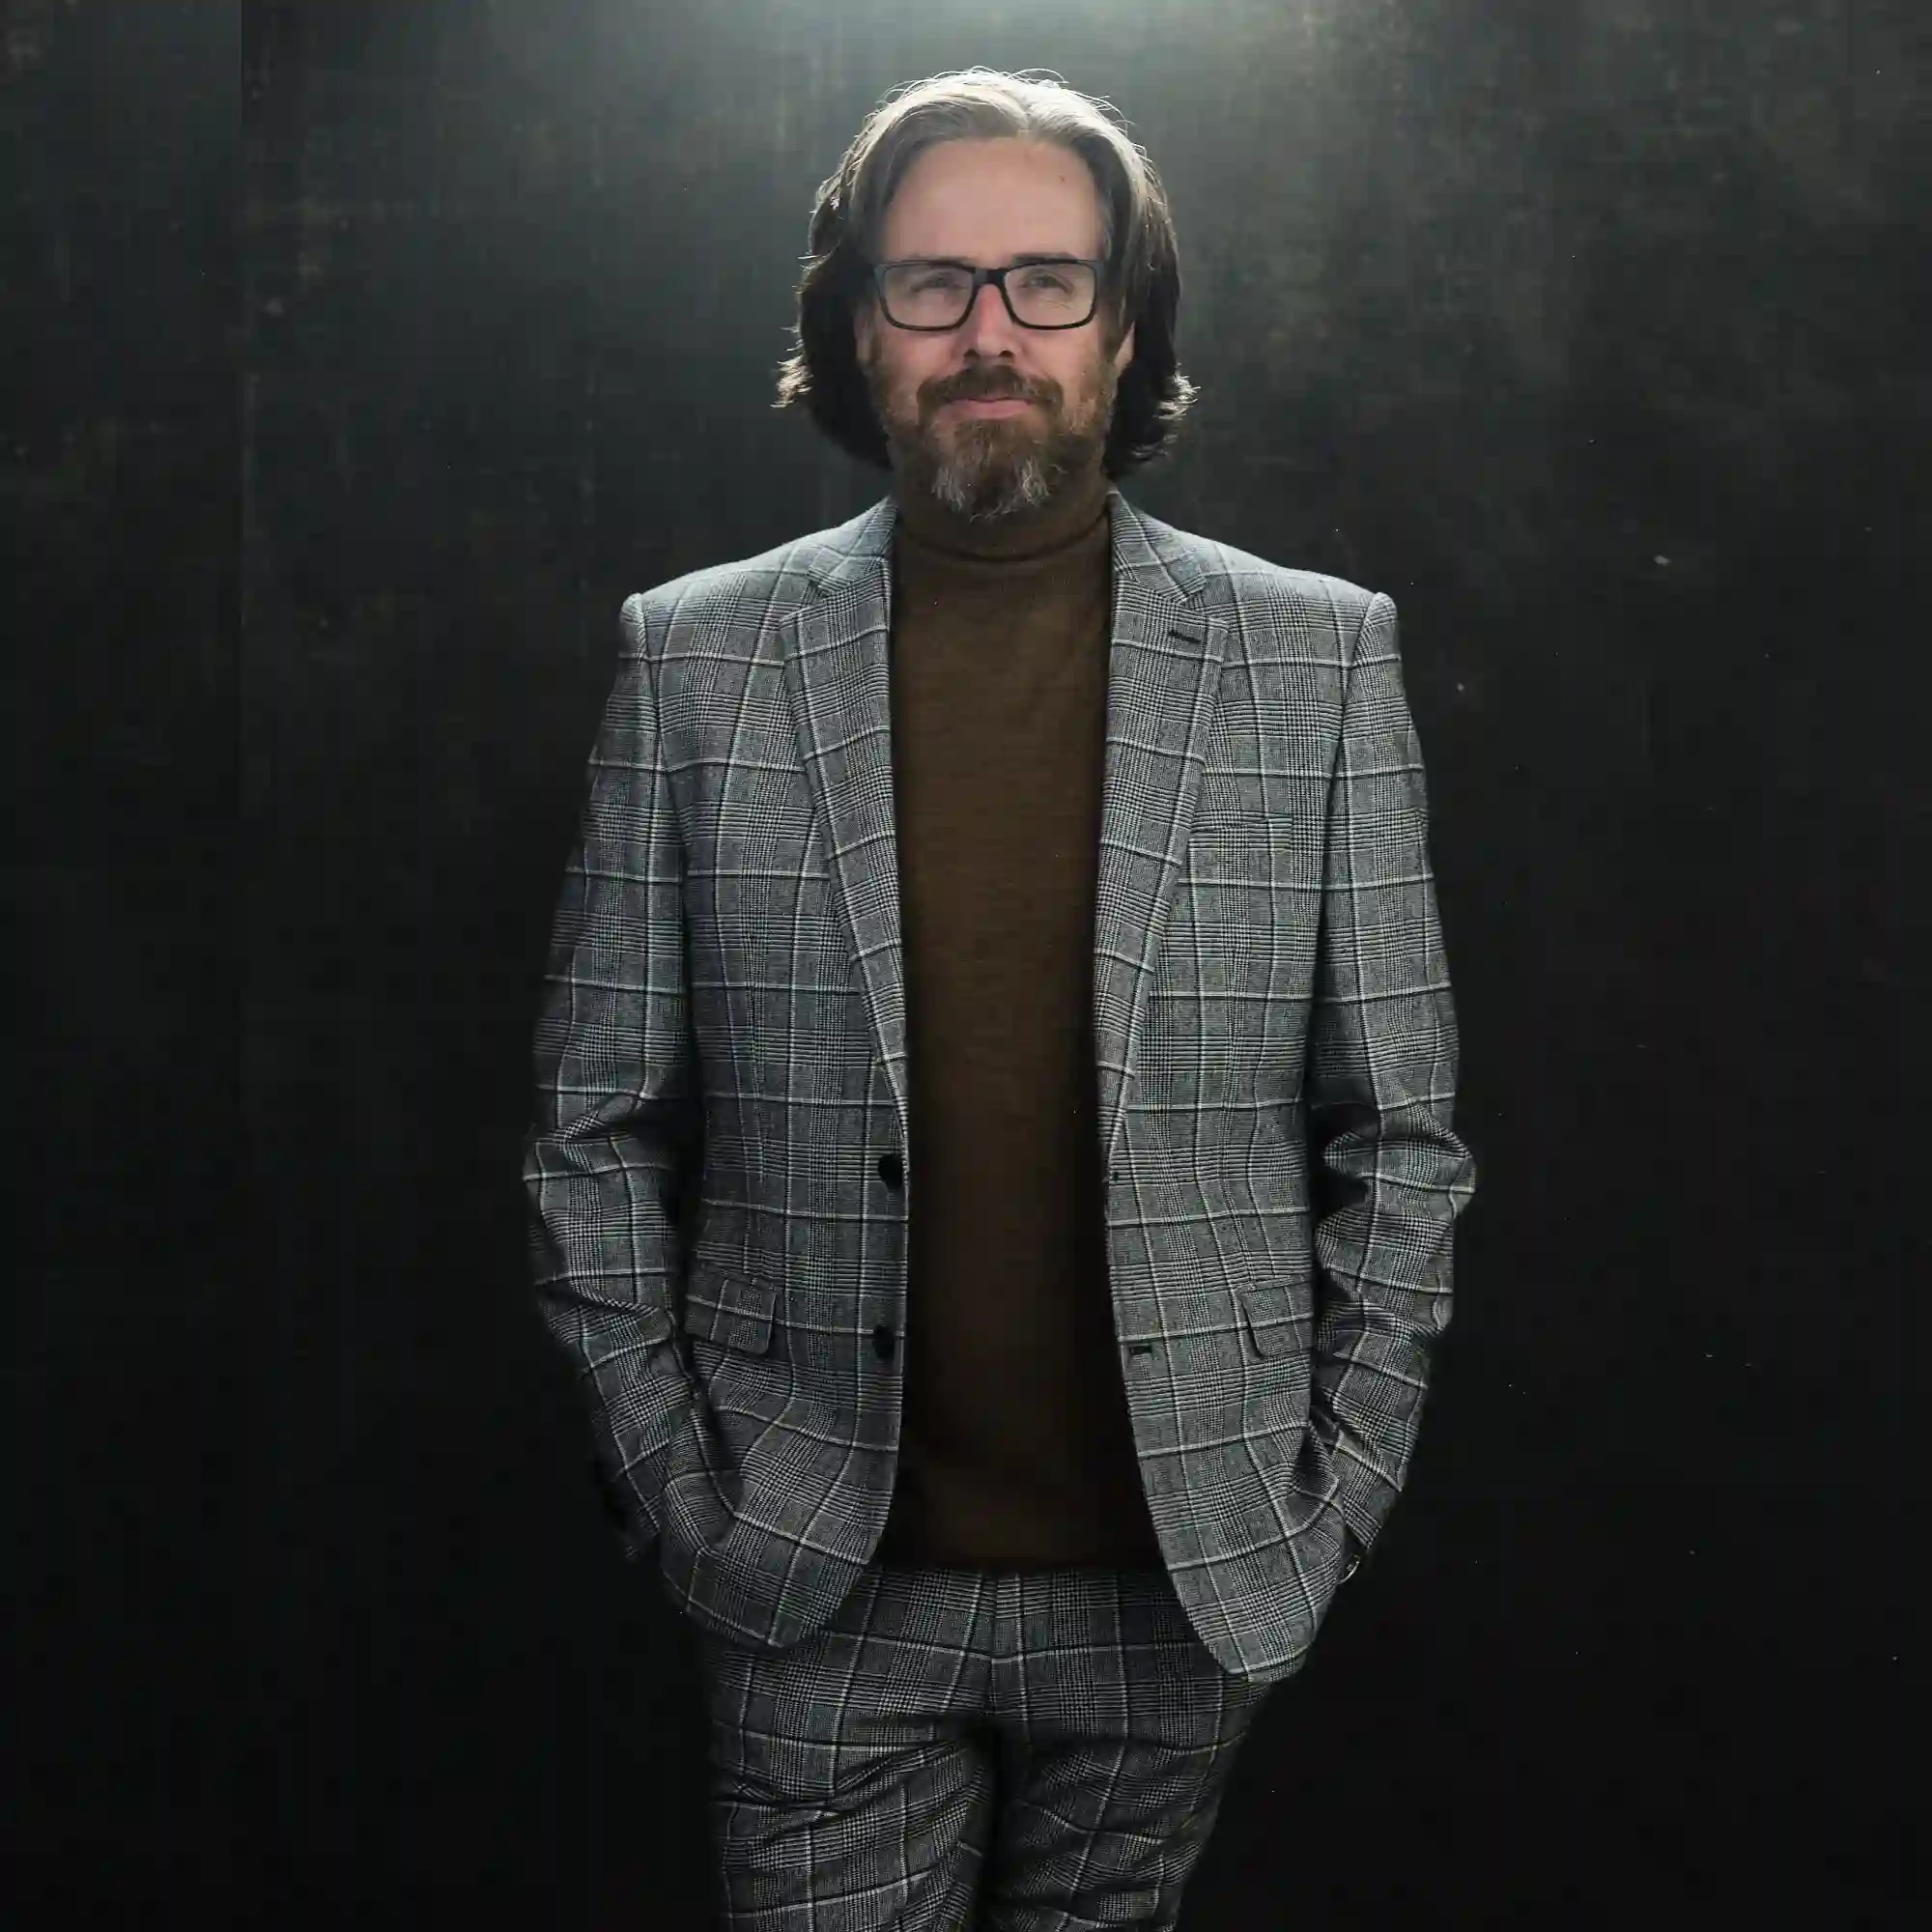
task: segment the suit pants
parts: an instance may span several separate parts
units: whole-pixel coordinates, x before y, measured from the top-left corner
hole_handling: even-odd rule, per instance
[[[711,1825],[724,1928],[734,1932],[1065,1932],[1078,1928],[1177,1925],[1182,1889],[1209,1836],[1235,1755],[1270,1686],[1230,1677],[1195,1636],[1165,1572],[1083,1568],[1019,1572],[889,1565],[873,1562],[827,1626],[783,1652],[753,1650],[701,1631],[711,1736]]]

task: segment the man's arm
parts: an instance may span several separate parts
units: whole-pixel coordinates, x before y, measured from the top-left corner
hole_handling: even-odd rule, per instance
[[[622,607],[623,646],[588,766],[588,793],[556,905],[534,1044],[535,1121],[524,1144],[530,1262],[544,1322],[579,1371],[606,1497],[623,1523],[625,1555],[636,1556],[656,1535],[645,1503],[649,1461],[664,1450],[694,1398],[675,1345],[682,1241],[668,1206],[679,1193],[701,1112],[689,1036],[682,901],[683,851],[662,751],[643,599],[634,595]]]
[[[1349,1538],[1366,1553],[1400,1492],[1419,1429],[1433,1345],[1451,1320],[1452,1222],[1475,1191],[1476,1163],[1450,1127],[1458,1068],[1458,1036],[1427,845],[1427,802],[1420,747],[1405,697],[1394,602],[1377,593],[1367,606],[1346,673],[1343,725],[1330,785],[1322,917],[1304,1091],[1314,1173],[1319,1295],[1310,1414],[1313,1459]]]

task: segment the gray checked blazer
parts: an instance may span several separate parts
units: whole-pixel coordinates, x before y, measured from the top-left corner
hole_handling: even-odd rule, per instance
[[[781,1651],[827,1622],[875,1550],[895,1481],[902,1355],[874,1348],[874,1331],[903,1332],[907,1225],[920,1177],[906,1166],[907,1071],[888,695],[892,498],[842,525],[626,599],[619,662],[588,766],[586,801],[557,904],[535,1043],[537,1115],[524,1149],[534,1280],[546,1324],[579,1375],[600,1476],[633,1560],[654,1544],[671,1598],[701,1627],[743,1645]],[[1300,1667],[1357,1545],[1366,1551],[1402,1490],[1423,1409],[1433,1345],[1451,1320],[1452,1223],[1475,1191],[1475,1162],[1451,1129],[1459,1043],[1430,862],[1423,762],[1406,699],[1392,600],[1170,527],[1109,492],[1113,597],[1094,961],[1094,1037],[1110,1283],[1120,1360],[1149,1507],[1175,1590],[1206,1646],[1231,1674],[1269,1682]]]

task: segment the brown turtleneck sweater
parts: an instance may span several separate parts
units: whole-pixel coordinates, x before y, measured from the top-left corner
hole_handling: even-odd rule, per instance
[[[1162,1561],[1141,1487],[1109,1294],[1092,1014],[1092,957],[1111,619],[1110,484],[1097,467],[1065,497],[1022,522],[975,528],[914,490],[899,491],[895,530],[890,684],[910,1089],[908,1283],[901,1435],[895,1488],[878,1557],[896,1563],[1032,1570],[1091,1565],[1157,1569]]]

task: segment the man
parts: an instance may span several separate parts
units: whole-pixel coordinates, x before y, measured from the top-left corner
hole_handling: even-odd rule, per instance
[[[1458,1040],[1427,853],[1424,782],[1388,598],[1182,533],[1132,509],[1110,482],[1157,452],[1193,393],[1174,358],[1179,254],[1156,176],[1101,106],[1057,84],[975,71],[915,87],[875,114],[821,194],[781,400],[893,477],[893,496],[841,526],[634,595],[557,917],[536,1053],[541,1114],[526,1150],[535,1267],[547,1321],[582,1375],[605,1486],[632,1558],[657,1544],[663,1581],[704,1637],[724,1923],[918,1927],[1173,1925],[1237,1748],[1268,1689],[1302,1666],[1332,1597],[1396,1501],[1418,1428],[1432,1345],[1449,1321],[1452,1224],[1476,1177],[1450,1126]]]

